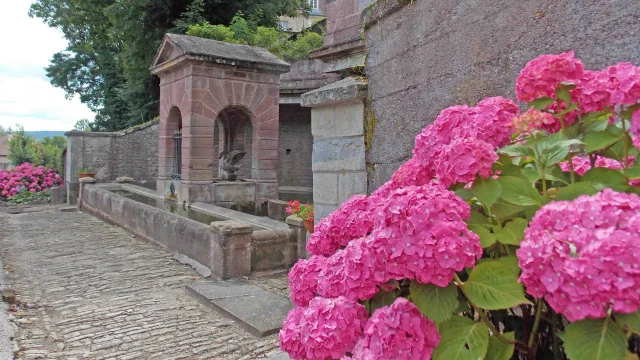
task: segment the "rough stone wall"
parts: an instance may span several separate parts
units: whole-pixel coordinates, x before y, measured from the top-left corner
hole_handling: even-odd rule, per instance
[[[360,15],[362,11],[373,0],[327,0],[327,29],[324,38],[324,46],[328,46],[341,43],[359,37],[361,25],[360,20]]]
[[[116,159],[113,164],[113,174],[115,177],[124,176],[128,176],[133,178],[135,182],[147,187],[155,188],[158,167],[157,164],[158,142],[157,123],[138,131],[133,131],[120,136],[114,137],[112,143],[112,150],[116,155]]]
[[[70,200],[73,203],[77,197],[78,170],[87,169],[95,172],[95,177],[98,182],[114,182],[117,177],[128,176],[134,178],[134,183],[151,188],[155,188],[158,168],[157,164],[158,144],[158,121],[153,121],[119,133],[92,133],[72,131],[65,134],[68,138],[66,173],[65,181],[67,182]]]
[[[298,105],[280,105],[279,144],[278,152],[279,160],[279,164],[278,177],[280,186],[309,187],[313,186],[312,158],[313,138],[311,131],[311,109],[302,107]]]
[[[514,83],[519,72],[528,61],[543,53],[556,53],[573,50],[589,69],[599,69],[616,62],[627,61],[640,65],[640,48],[637,43],[640,36],[640,0],[568,0],[564,1],[542,0],[519,1],[501,0],[478,1],[474,0],[446,1],[417,0],[406,6],[394,5],[394,0],[385,0],[381,12],[375,11],[367,23],[366,36],[367,49],[366,70],[369,81],[369,94],[375,116],[375,126],[372,144],[367,160],[374,170],[370,175],[369,193],[388,180],[393,172],[410,156],[416,135],[446,107],[456,104],[474,104],[483,97],[499,95],[514,98]]]

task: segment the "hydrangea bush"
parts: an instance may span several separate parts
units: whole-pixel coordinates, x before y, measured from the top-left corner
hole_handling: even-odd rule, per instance
[[[41,166],[36,167],[32,164],[28,163],[24,163],[8,171],[4,170],[0,171],[0,199],[7,200],[15,196],[24,191],[34,193],[44,191],[52,187],[60,185],[62,181],[61,177],[52,169]]]
[[[400,167],[389,181],[369,196],[355,196],[318,224],[307,245],[311,258],[298,261],[289,274],[292,301],[298,306],[289,313],[280,335],[280,346],[294,359],[492,359],[616,360],[637,358],[640,329],[640,167],[636,159],[640,142],[640,67],[623,62],[599,71],[586,70],[572,52],[555,55],[543,55],[527,64],[516,81],[516,97],[522,104],[500,97],[486,98],[474,106],[458,105],[446,109],[416,137],[413,157]]]

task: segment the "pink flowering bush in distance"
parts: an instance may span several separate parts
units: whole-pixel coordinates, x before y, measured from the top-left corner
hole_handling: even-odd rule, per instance
[[[307,245],[312,258],[298,261],[289,274],[291,297],[296,305],[285,321],[280,336],[281,347],[294,359],[553,359],[588,360],[598,353],[601,358],[625,360],[640,335],[640,164],[634,161],[640,153],[640,67],[623,62],[600,70],[586,68],[573,52],[554,55],[543,55],[527,63],[516,80],[516,95],[521,105],[502,97],[488,97],[474,106],[455,105],[443,110],[416,138],[412,157],[399,167],[390,180],[368,196],[355,196],[318,224]]]
[[[25,163],[8,170],[4,170],[0,171],[0,199],[9,199],[15,196],[22,191],[27,191],[33,193],[43,191],[52,187],[60,185],[62,181],[61,177],[53,170],[40,166],[36,167],[29,163]]]

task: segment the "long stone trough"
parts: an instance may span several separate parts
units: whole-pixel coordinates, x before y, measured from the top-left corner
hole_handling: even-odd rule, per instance
[[[253,271],[263,271],[287,269],[303,256],[306,243],[306,233],[301,223],[293,221],[286,223],[241,213],[212,205],[200,203],[193,204],[192,209],[217,218],[208,225],[129,198],[118,194],[113,191],[124,190],[162,200],[149,190],[138,186],[127,184],[84,184],[81,189],[79,205],[82,211],[88,212],[118,226],[122,227],[137,236],[158,244],[167,250],[186,259],[193,267],[209,269],[214,277],[222,279],[236,278],[248,275]]]

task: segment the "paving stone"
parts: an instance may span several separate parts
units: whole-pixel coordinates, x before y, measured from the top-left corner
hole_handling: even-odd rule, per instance
[[[277,333],[288,313],[294,306],[290,300],[280,295],[265,290],[260,287],[236,281],[204,281],[187,286],[189,293],[204,304],[208,305],[225,316],[238,321],[240,325],[256,336],[265,336]]]
[[[221,359],[261,359],[278,347],[277,335],[261,338],[257,338],[232,321],[201,305],[185,291],[185,285],[201,282],[201,277],[188,266],[175,261],[172,255],[147,242],[132,238],[129,233],[82,213],[61,213],[52,209],[48,211],[15,215],[0,214],[0,257],[3,264],[9,264],[7,279],[21,302],[28,305],[15,314],[19,326],[14,339],[23,353],[21,358],[66,359]],[[277,279],[250,280],[265,287],[259,287],[260,292],[268,292],[265,288],[286,286],[286,273]],[[229,294],[244,295],[256,293],[251,284],[241,283]],[[268,285],[274,281],[278,286]]]

